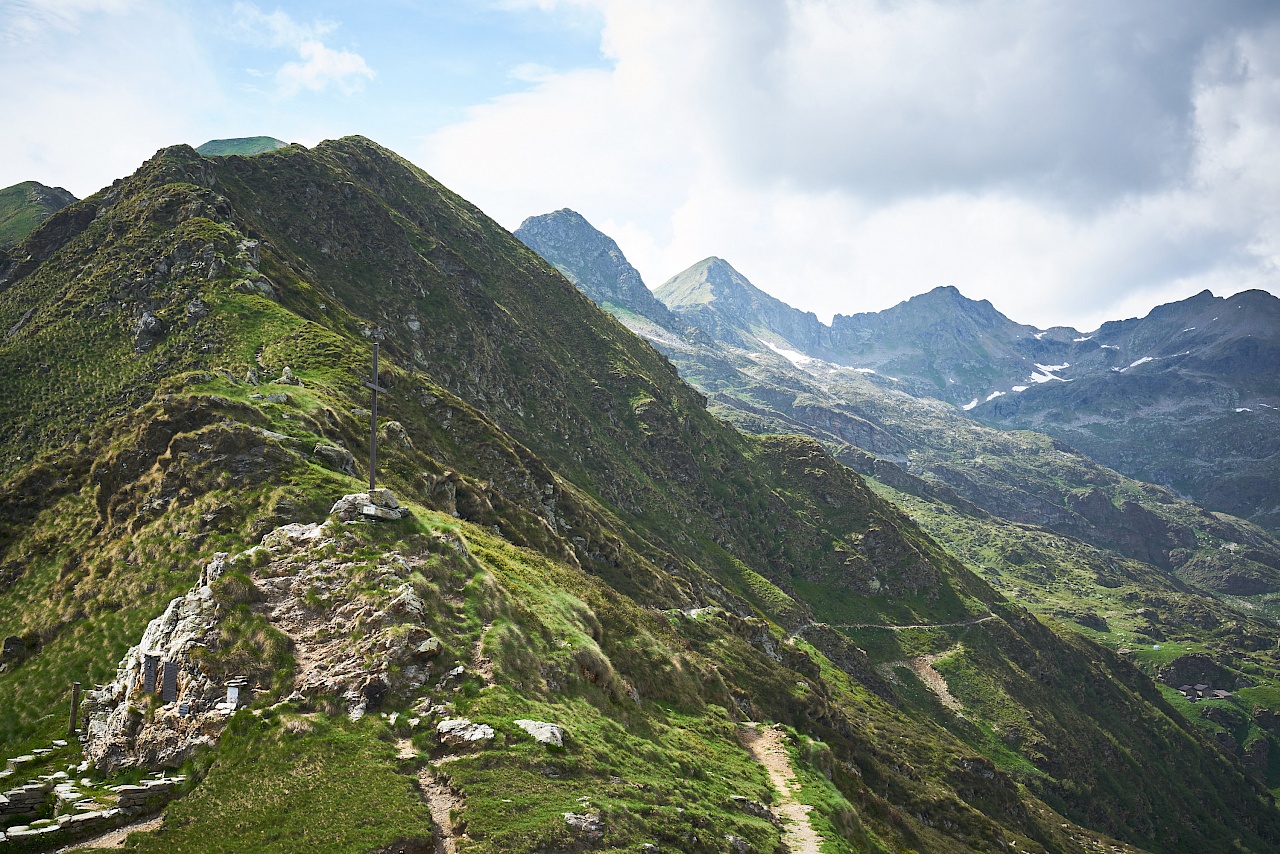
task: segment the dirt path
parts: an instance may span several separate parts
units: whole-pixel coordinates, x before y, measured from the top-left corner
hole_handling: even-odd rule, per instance
[[[464,805],[460,797],[440,778],[434,774],[431,768],[421,770],[418,778],[421,789],[428,802],[434,825],[435,854],[456,854],[456,839],[450,814],[454,810],[461,811]]]
[[[84,840],[57,850],[55,854],[88,848],[115,849],[122,848],[129,834],[136,832],[151,832],[159,829],[163,822],[163,815],[161,815],[118,828],[100,836]]]
[[[954,648],[943,653],[886,662],[877,667],[878,671],[896,684],[898,680],[893,672],[895,668],[902,667],[912,670],[938,699],[946,707],[958,716],[963,717],[963,705],[950,692],[944,678],[933,665],[938,661],[955,654],[959,648]]]
[[[863,623],[853,623],[834,625],[830,627],[837,629],[850,629],[873,628],[893,630],[914,630],[944,628],[955,628],[974,625],[997,618],[995,614],[988,614],[963,621],[948,623],[898,625]]]
[[[473,649],[471,668],[472,672],[481,678],[486,685],[490,685],[494,683],[492,662],[490,657],[483,655],[483,646],[486,636],[494,625],[491,621],[485,623]]]
[[[783,733],[775,727],[763,727],[753,724],[747,724],[738,731],[744,745],[766,769],[779,798],[773,809],[784,821],[783,843],[790,854],[820,854],[821,838],[813,828],[808,815],[813,807],[801,803],[795,798],[800,786],[795,776],[791,762],[783,744]]]

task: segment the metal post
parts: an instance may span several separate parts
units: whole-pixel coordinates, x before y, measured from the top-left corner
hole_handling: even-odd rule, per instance
[[[376,487],[377,435],[377,415],[379,372],[378,366],[379,356],[379,343],[373,343],[372,394],[371,423],[370,461],[369,466],[369,489],[372,493]]]
[[[377,417],[378,393],[389,391],[379,385],[379,343],[373,343],[373,367],[371,381],[363,384],[372,390],[371,423],[370,453],[369,464],[369,489],[371,493],[376,487],[377,441]]]
[[[77,734],[81,686],[81,682],[75,681],[72,684],[72,696],[69,719],[68,738],[75,738]]]

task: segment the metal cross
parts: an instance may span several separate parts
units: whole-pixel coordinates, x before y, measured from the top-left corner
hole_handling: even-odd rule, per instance
[[[370,459],[369,466],[369,489],[371,493],[376,487],[377,432],[378,392],[389,392],[389,389],[384,388],[379,385],[379,343],[373,343],[372,382],[365,382],[364,385],[372,391],[371,424]]]

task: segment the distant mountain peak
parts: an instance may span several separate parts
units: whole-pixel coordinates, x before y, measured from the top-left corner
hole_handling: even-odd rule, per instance
[[[684,329],[684,324],[659,302],[645,284],[640,274],[628,261],[614,240],[601,232],[579,213],[567,207],[546,214],[528,217],[514,233],[519,240],[554,266],[597,304],[606,307],[614,306],[625,309],[673,331]]]
[[[20,242],[52,214],[77,200],[75,196],[63,188],[47,186],[35,181],[27,181],[0,190],[0,250]]]
[[[670,279],[656,290],[657,297],[673,311],[696,305],[704,305],[717,302],[723,305],[735,304],[742,308],[752,305],[762,304],[777,308],[798,311],[758,288],[727,261],[717,256],[708,256]]]
[[[728,262],[716,256],[710,255],[673,277],[656,290],[655,294],[667,307],[713,337],[749,349],[765,350],[784,343],[808,355],[826,356],[827,327],[812,313],[796,309],[758,288]]]
[[[287,143],[270,136],[253,136],[255,137],[220,139],[209,140],[195,149],[201,156],[220,156],[237,155],[250,156],[275,150],[286,147]]]

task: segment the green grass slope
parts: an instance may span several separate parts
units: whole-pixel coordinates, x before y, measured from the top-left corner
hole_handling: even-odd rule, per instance
[[[34,181],[28,181],[0,190],[0,251],[19,243],[50,215],[68,204],[76,201],[75,197],[64,189],[47,187]]]
[[[344,595],[371,607],[407,584],[427,603],[420,625],[443,641],[445,665],[490,661],[488,676],[385,695],[376,711],[400,715],[349,725],[341,699],[316,690],[294,698],[288,645],[250,598],[220,611],[220,645],[201,659],[214,669],[241,660],[258,680],[257,714],[241,712],[217,748],[192,760],[193,785],[140,850],[295,850],[332,837],[336,850],[371,850],[432,835],[418,790],[424,775],[447,783],[463,804],[453,823],[463,851],[561,850],[578,844],[562,815],[591,809],[606,826],[601,850],[731,851],[731,836],[763,851],[777,848],[778,827],[735,806],[732,795],[768,802],[764,773],[737,741],[739,722],[766,719],[792,726],[799,771],[834,850],[1095,850],[1113,837],[1156,852],[1234,846],[1261,852],[1280,843],[1280,819],[1266,794],[1129,663],[1075,634],[1059,634],[999,595],[810,438],[748,438],[716,419],[670,364],[479,211],[392,153],[358,137],[244,158],[204,159],[187,146],[164,150],[125,181],[52,217],[27,239],[22,257],[0,260],[0,372],[0,634],[21,638],[31,655],[4,661],[0,679],[0,743],[15,752],[55,736],[69,679],[100,682],[170,598],[190,586],[214,552],[241,553],[278,524],[322,521],[333,500],[362,481],[323,466],[318,443],[366,455],[368,339],[383,343],[381,478],[414,508],[414,518],[381,527],[351,526],[331,555],[351,574]],[[435,767],[436,744],[399,723],[429,700],[494,727],[492,744]],[[564,722],[571,738],[561,754],[533,746],[512,723],[525,717]],[[951,705],[910,674],[927,659],[950,687]],[[285,559],[251,569],[260,582],[303,570]],[[247,788],[245,757],[259,757],[273,780]],[[398,738],[417,748],[404,760],[388,748]],[[282,810],[306,802],[309,822]],[[354,782],[325,770],[350,765]]]
[[[233,155],[252,156],[285,147],[287,143],[268,136],[257,136],[253,137],[210,140],[197,147],[196,151],[205,156],[226,156]]]

